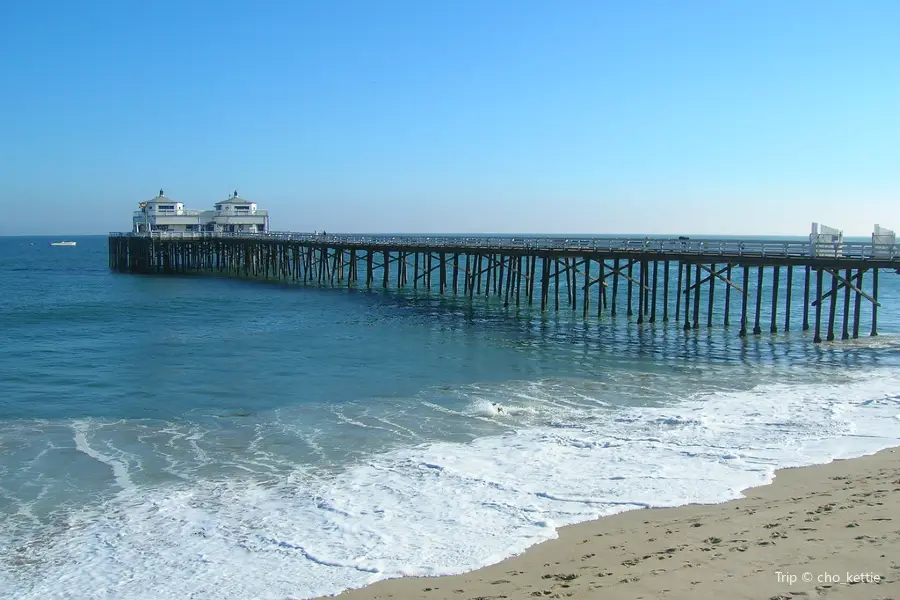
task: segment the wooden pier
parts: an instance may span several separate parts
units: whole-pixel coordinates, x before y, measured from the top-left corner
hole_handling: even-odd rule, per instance
[[[739,326],[738,336],[771,334],[797,327],[813,331],[813,342],[858,338],[862,327],[862,306],[867,307],[864,334],[877,335],[879,269],[889,269],[892,276],[900,267],[900,245],[679,239],[420,237],[329,235],[282,233],[250,234],[176,233],[111,233],[109,237],[109,266],[114,271],[149,274],[205,274],[329,286],[401,288],[460,296],[498,298],[507,307],[536,306],[542,311],[572,310],[586,318],[624,317],[637,324],[667,323],[686,330],[717,326]]]

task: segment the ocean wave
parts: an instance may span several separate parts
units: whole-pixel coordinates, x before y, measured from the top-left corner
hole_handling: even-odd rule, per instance
[[[450,417],[503,424],[471,441],[415,443],[370,455],[338,470],[259,471],[242,477],[233,469],[228,476],[189,475],[183,465],[169,464],[184,475],[151,485],[136,476],[147,467],[101,436],[111,431],[110,424],[79,420],[68,426],[73,448],[96,466],[96,477],[118,483],[117,491],[96,502],[57,513],[53,526],[35,527],[24,506],[21,518],[0,524],[0,545],[11,550],[0,561],[0,588],[16,599],[89,598],[309,598],[391,577],[460,573],[496,562],[555,536],[557,527],[631,509],[720,502],[739,497],[741,490],[771,481],[776,468],[818,463],[865,454],[900,443],[896,425],[900,410],[900,378],[885,371],[853,374],[836,384],[765,384],[748,390],[696,393],[676,403],[614,406],[569,382],[549,381],[479,387],[464,408]],[[170,425],[171,440],[207,463],[214,456],[196,444],[206,437],[193,426],[184,432]],[[362,420],[341,414],[346,427],[367,430]],[[253,447],[258,465],[270,463],[259,443]],[[488,407],[499,401],[510,411],[502,416]],[[581,405],[566,399],[581,397]]]

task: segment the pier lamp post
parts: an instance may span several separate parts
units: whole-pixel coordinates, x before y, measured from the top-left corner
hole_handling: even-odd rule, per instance
[[[146,232],[149,233],[150,231],[150,227],[149,220],[147,212],[147,208],[148,204],[147,202],[138,203],[142,213]]]

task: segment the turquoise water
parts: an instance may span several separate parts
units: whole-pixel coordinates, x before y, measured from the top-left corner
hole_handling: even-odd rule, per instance
[[[809,331],[738,339],[736,326],[685,333],[677,327],[627,324],[610,320],[503,307],[498,301],[395,292],[295,287],[226,280],[123,275],[107,270],[106,237],[83,237],[76,247],[50,247],[48,238],[0,238],[0,548],[0,598],[308,598],[390,577],[461,572],[500,560],[555,535],[556,527],[632,508],[728,500],[747,487],[769,481],[775,468],[863,454],[900,442],[900,343],[900,276],[882,272],[878,337],[816,346]],[[501,416],[490,403],[505,405]]]

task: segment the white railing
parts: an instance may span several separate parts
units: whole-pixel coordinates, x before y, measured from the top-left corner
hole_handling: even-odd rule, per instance
[[[279,232],[254,233],[249,232],[151,232],[152,239],[178,240],[225,239],[238,238],[260,240],[289,241],[374,247],[383,246],[393,249],[432,248],[474,248],[497,249],[640,252],[651,253],[773,257],[819,257],[874,258],[900,261],[900,244],[889,245],[851,242],[813,243],[806,241],[775,241],[716,239],[570,238],[546,237],[373,236],[368,235]],[[148,233],[109,233],[114,237],[147,237]]]
[[[172,216],[180,217],[199,217],[205,211],[193,210],[156,210],[154,211],[150,211],[145,214],[143,211],[133,211],[133,217],[174,217]]]
[[[146,216],[150,217],[163,216],[167,217],[176,216],[217,218],[237,218],[251,216],[255,216],[264,217],[268,215],[268,210],[259,209],[252,211],[236,211],[232,212],[220,211],[182,210],[158,210],[148,211],[146,214],[142,211],[133,211],[133,217],[142,217]]]
[[[257,216],[268,216],[268,210],[264,209],[257,209],[253,210],[242,211],[238,210],[230,211],[214,211],[212,215],[217,218],[221,218],[225,217],[230,218],[236,217]]]

